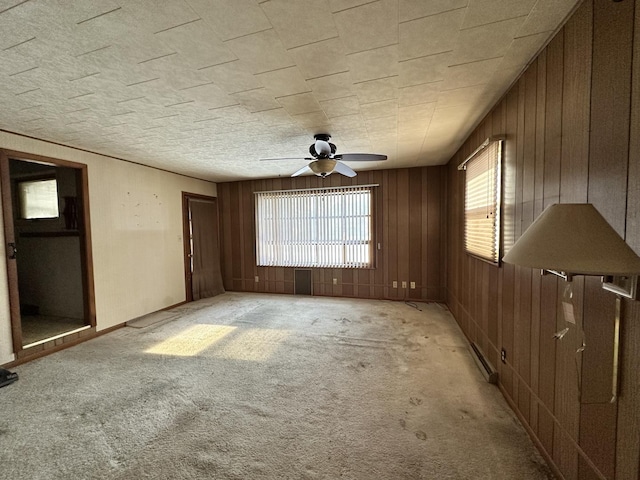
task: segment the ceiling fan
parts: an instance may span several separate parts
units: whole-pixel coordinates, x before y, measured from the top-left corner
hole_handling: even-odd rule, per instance
[[[307,165],[294,173],[290,176],[295,177],[306,173],[311,172],[320,177],[325,177],[334,172],[336,172],[348,177],[353,177],[357,175],[355,171],[345,164],[340,161],[379,161],[386,160],[388,156],[377,154],[355,153],[336,154],[336,148],[335,144],[329,142],[331,135],[324,133],[314,135],[315,141],[309,148],[310,157],[299,158],[299,157],[274,158],[260,159],[265,161],[274,160],[296,160],[303,159],[311,162]]]

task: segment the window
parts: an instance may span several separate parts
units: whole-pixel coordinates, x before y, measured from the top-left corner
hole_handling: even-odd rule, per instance
[[[57,183],[56,179],[44,179],[46,180],[23,181],[18,183],[18,190],[20,210],[20,218],[27,219],[59,218]]]
[[[464,213],[465,231],[465,248],[468,253],[496,264],[499,262],[500,248],[500,222],[501,172],[501,160],[502,140],[492,140],[488,139],[466,160],[457,168],[466,170],[465,187],[465,209]]]
[[[263,192],[256,192],[256,229],[257,263],[261,266],[356,268],[372,267],[372,186],[356,186],[350,187]]]

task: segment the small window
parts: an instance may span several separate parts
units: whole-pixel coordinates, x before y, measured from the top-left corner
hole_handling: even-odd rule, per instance
[[[372,266],[373,249],[372,228],[372,186],[358,186],[320,189],[256,192],[256,231],[257,263],[260,266],[311,267],[346,268],[366,268]]]
[[[465,209],[464,213],[465,229],[465,248],[468,253],[498,265],[500,254],[500,234],[501,160],[502,140],[487,140],[458,168],[466,170],[465,187]]]
[[[18,183],[18,188],[20,211],[20,218],[27,219],[36,219],[59,218],[57,183],[56,179],[44,179],[46,180],[23,181]]]

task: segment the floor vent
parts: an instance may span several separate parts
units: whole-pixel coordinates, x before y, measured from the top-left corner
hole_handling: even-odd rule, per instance
[[[312,271],[304,269],[296,269],[294,275],[294,293],[297,295],[312,295]]]
[[[470,349],[472,353],[472,356],[478,367],[485,378],[489,383],[496,384],[498,383],[498,373],[488,361],[484,356],[482,352],[479,348],[475,343],[470,343]]]

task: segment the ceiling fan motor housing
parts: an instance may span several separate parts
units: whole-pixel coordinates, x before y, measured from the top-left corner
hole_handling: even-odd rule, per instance
[[[314,137],[316,141],[311,145],[309,149],[309,153],[315,158],[320,159],[324,159],[331,158],[335,153],[337,148],[336,148],[335,144],[329,142],[330,135],[326,134],[316,134]]]

